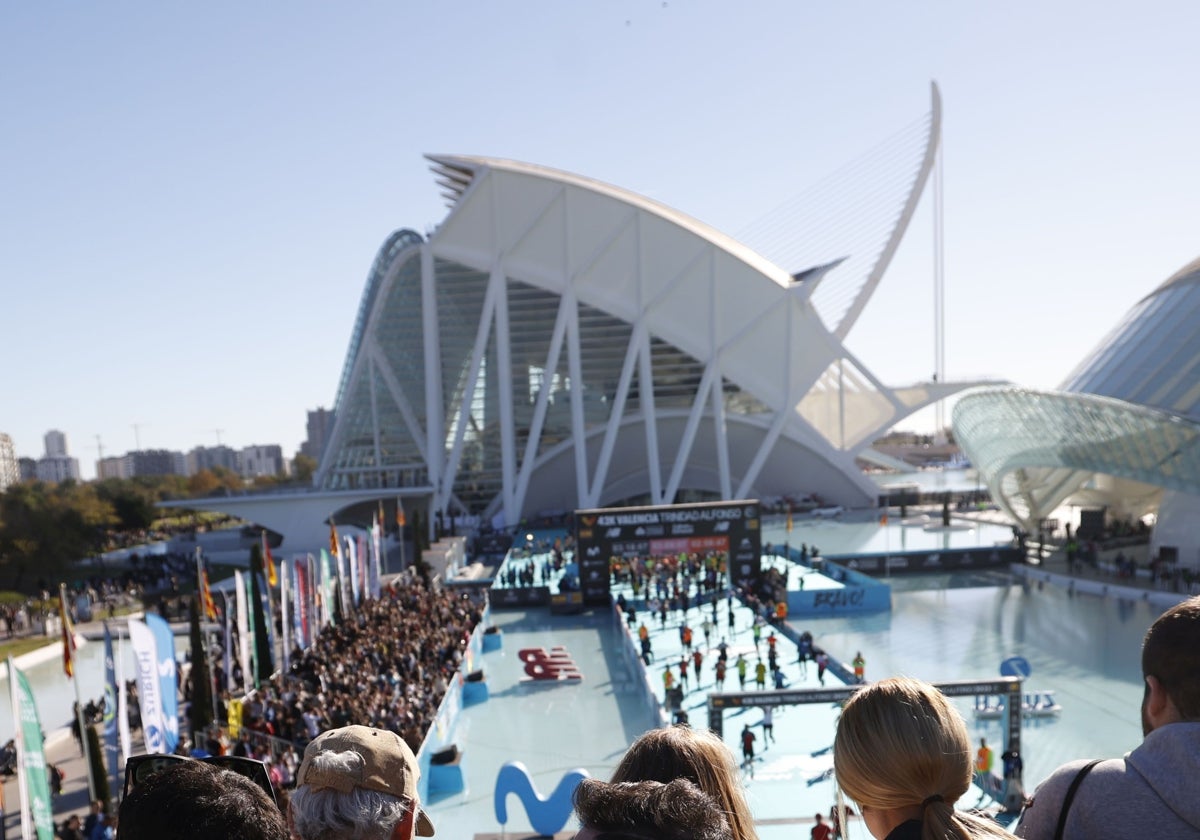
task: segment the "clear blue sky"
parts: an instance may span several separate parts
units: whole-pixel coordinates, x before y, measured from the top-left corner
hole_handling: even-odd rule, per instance
[[[0,424],[21,455],[40,456],[46,429],[64,429],[89,478],[98,434],[108,455],[142,447],[181,449],[216,444],[280,443],[290,456],[304,438],[304,411],[331,405],[363,283],[379,243],[396,227],[426,230],[446,213],[422,153],[445,152],[511,157],[572,171],[638,191],[734,234],[926,112],[934,78],[943,93],[948,378],[998,377],[1052,388],[1133,304],[1200,252],[1200,172],[1196,151],[1200,128],[1200,5],[1191,2],[834,4],[788,1],[751,3],[611,0],[410,3],[392,2],[253,4],[5,4],[0,11]],[[933,362],[930,210],[924,201],[918,223],[848,343],[887,383],[901,384],[929,377]]]

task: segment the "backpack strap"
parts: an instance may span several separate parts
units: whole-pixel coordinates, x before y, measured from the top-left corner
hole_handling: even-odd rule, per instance
[[[1064,798],[1054,836],[1054,840],[1063,840],[1063,837],[1069,809],[1080,785],[1089,772],[1102,760],[1097,759],[1091,761],[1080,769],[1072,781]]]

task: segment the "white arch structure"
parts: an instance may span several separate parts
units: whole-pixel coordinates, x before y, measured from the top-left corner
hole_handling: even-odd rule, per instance
[[[471,156],[429,156],[451,211],[427,241],[410,234],[391,238],[376,262],[350,350],[331,440],[318,471],[317,484],[329,490],[428,486],[433,507],[513,521],[541,510],[601,506],[629,498],[667,504],[688,490],[726,498],[780,495],[806,488],[852,506],[873,503],[876,490],[854,463],[874,438],[908,414],[966,386],[938,382],[889,389],[864,367],[841,343],[880,281],[912,216],[934,161],[941,124],[936,87],[926,148],[891,232],[866,276],[851,279],[850,303],[828,327],[813,304],[813,293],[834,273],[836,262],[793,276],[736,240],[682,213],[613,185],[527,163]]]
[[[537,512],[598,507],[628,500],[661,505],[689,496],[730,499],[816,492],[829,501],[852,506],[873,505],[878,491],[855,464],[877,437],[906,416],[974,383],[925,382],[888,388],[842,343],[882,279],[912,218],[937,157],[942,114],[936,85],[921,147],[897,204],[884,206],[884,235],[864,252],[829,258],[793,274],[742,243],[672,208],[610,184],[528,163],[474,156],[434,155],[429,158],[451,211],[429,238],[401,230],[385,241],[369,275],[340,382],[335,423],[305,508],[329,510],[351,495],[422,497],[432,511],[453,512],[511,524]],[[275,518],[258,499],[255,520],[280,532]],[[212,500],[222,510],[237,507],[236,500]]]

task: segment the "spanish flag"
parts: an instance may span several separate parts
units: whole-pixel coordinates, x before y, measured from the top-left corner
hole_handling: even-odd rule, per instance
[[[217,617],[217,610],[212,595],[208,577],[207,570],[202,567],[200,571],[201,599],[201,604],[205,617],[209,620],[215,620]]]
[[[339,542],[335,524],[331,518],[330,525],[330,553],[336,557],[340,557]]]
[[[397,500],[396,521],[397,526],[402,529],[406,524],[406,519],[404,510],[399,500]]]
[[[273,586],[278,585],[278,581],[275,562],[269,547],[266,530],[262,530],[262,542],[263,560],[265,568],[268,585]]]
[[[65,583],[60,583],[60,615],[62,628],[63,646],[63,666],[66,677],[73,677],[74,666],[73,661],[76,648],[72,624],[67,606]]]

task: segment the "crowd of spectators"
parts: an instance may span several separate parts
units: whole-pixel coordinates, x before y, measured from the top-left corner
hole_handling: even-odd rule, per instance
[[[106,552],[141,546],[156,542],[164,542],[176,537],[195,537],[196,532],[222,529],[239,525],[242,520],[226,514],[215,514],[210,514],[205,524],[199,526],[192,521],[182,521],[172,524],[159,522],[156,527],[143,529],[112,530],[105,532],[102,549]]]
[[[223,746],[236,754],[268,760],[278,781],[285,788],[294,776],[296,755],[322,731],[355,723],[398,733],[416,752],[431,726],[446,691],[461,665],[470,636],[481,617],[481,610],[469,597],[444,589],[430,589],[416,577],[386,586],[379,599],[362,601],[353,616],[324,629],[307,651],[294,651],[289,669],[245,698],[238,744]]]

